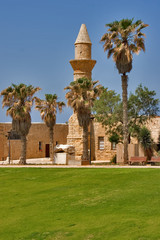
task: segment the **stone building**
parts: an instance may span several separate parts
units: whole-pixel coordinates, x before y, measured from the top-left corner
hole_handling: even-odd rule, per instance
[[[48,157],[50,156],[49,147],[49,130],[45,124],[43,123],[32,123],[29,133],[27,137],[27,153],[26,158],[30,159],[31,158],[43,158]],[[19,137],[17,134],[11,131],[12,127],[12,123],[0,123],[0,160],[4,160],[8,157],[9,151],[9,145],[8,132],[11,132],[10,137],[10,158],[11,160],[15,160],[20,158],[21,144]],[[54,145],[61,144],[66,144],[67,142],[68,126],[67,124],[56,124],[54,128]]]
[[[96,60],[92,60],[91,53],[91,48],[92,44],[87,31],[85,24],[82,24],[77,38],[75,44],[75,59],[70,61],[72,67],[74,72],[74,80],[75,80],[81,77],[86,77],[91,79],[92,75],[92,70],[96,64]],[[90,153],[91,160],[111,160],[116,153],[116,146],[114,143],[110,143],[104,129],[101,124],[92,119],[89,128],[89,141],[88,150]],[[75,148],[75,164],[79,165],[83,163],[81,161],[83,141],[82,140],[82,128],[79,126],[76,114],[73,114],[69,120],[69,124],[56,124],[54,130],[54,146],[57,144],[64,144],[73,145]],[[27,158],[42,158],[49,157],[49,131],[44,123],[32,123],[29,133],[27,137]],[[6,160],[9,150],[9,141],[10,143],[10,154],[11,160],[19,159],[20,155],[20,150],[21,146],[19,137],[12,131],[10,142],[7,137],[9,132],[12,128],[11,123],[0,123],[0,160]],[[156,117],[147,124],[147,127],[151,130],[152,136],[155,142],[157,142],[160,134],[160,117]],[[133,143],[137,143],[135,139],[132,139]]]
[[[105,133],[105,130],[100,123],[93,121],[89,129],[89,141],[88,150],[93,152],[91,153],[92,160],[104,160],[110,161],[117,151],[115,144],[109,142],[108,137]],[[29,133],[27,137],[27,159],[34,158],[42,158],[49,157],[49,131],[44,123],[32,123]],[[0,123],[0,161],[7,159],[9,150],[9,145],[8,132],[12,129],[11,123]],[[67,124],[56,124],[54,131],[55,131],[54,138],[54,145],[59,144],[67,144],[68,139],[69,125]],[[21,147],[20,140],[14,132],[11,136],[10,145],[10,152],[11,160],[19,159],[20,155],[20,151]],[[152,137],[155,143],[157,143],[160,135],[160,117],[155,117],[146,125],[151,132]],[[76,134],[75,143],[73,140],[73,146],[77,141],[81,141],[81,137],[78,139],[76,133],[82,133],[80,128],[77,123],[77,120],[74,119],[75,115],[72,115],[70,119],[70,123],[72,126],[72,131],[73,129],[72,135]],[[132,139],[132,143],[137,143],[137,139]],[[76,160],[78,165],[80,163]],[[91,149],[90,146],[90,141],[91,143]]]
[[[92,70],[96,63],[96,61],[91,59],[91,46],[92,44],[87,31],[85,24],[82,24],[79,33],[75,42],[75,59],[70,61],[72,67],[74,72],[74,80],[75,80],[81,77],[86,77],[90,79],[92,78]],[[111,160],[116,153],[116,147],[115,143],[109,142],[108,138],[105,134],[105,130],[100,123],[96,122],[92,120],[90,125],[89,132],[89,143],[88,150],[91,151],[90,156],[92,160]],[[69,120],[67,143],[75,146],[75,161],[79,164],[84,164],[81,160],[83,143],[82,140],[82,128],[79,126],[76,114],[73,114]],[[156,117],[146,125],[151,130],[154,141],[157,142],[160,131],[160,118]],[[137,143],[137,139],[132,139],[133,143]]]
[[[91,55],[91,48],[92,44],[87,31],[85,24],[82,24],[78,35],[75,44],[75,59],[70,61],[70,63],[74,71],[74,80],[75,80],[81,77],[86,77],[91,79],[92,75],[92,70],[96,63],[96,60],[92,60]],[[66,144],[75,146],[75,157],[76,161],[75,164],[81,164],[82,146],[82,128],[79,126],[76,114],[74,114],[70,117],[68,125],[64,124],[55,124],[55,130],[54,145],[59,144]],[[91,156],[92,160],[110,160],[115,153],[115,149],[112,149],[111,143],[108,140],[107,136],[105,136],[105,131],[101,124],[96,123],[92,120],[89,130],[89,144],[88,148],[91,152]],[[27,137],[27,158],[40,158],[49,157],[49,131],[44,123],[32,123],[29,133]],[[0,123],[0,160],[5,160],[8,155],[9,146],[8,145],[9,141],[6,136],[11,129],[11,123]],[[19,159],[20,155],[20,140],[15,138],[17,137],[13,135],[10,141],[10,149],[11,153],[10,156],[12,160]]]

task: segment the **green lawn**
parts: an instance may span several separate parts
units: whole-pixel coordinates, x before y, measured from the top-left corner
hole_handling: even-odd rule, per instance
[[[156,240],[160,239],[160,169],[54,169],[16,168],[12,169],[8,168],[0,168],[0,240]]]

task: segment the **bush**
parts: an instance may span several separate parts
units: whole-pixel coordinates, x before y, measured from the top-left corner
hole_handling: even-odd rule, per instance
[[[110,135],[108,139],[111,143],[114,142],[117,144],[118,144],[119,140],[119,135],[117,133],[113,133],[111,136]]]
[[[144,126],[144,127],[141,128],[139,134],[138,139],[141,145],[144,150],[146,157],[147,155],[147,160],[150,160],[153,154],[153,139],[152,139],[150,130]]]
[[[114,155],[111,160],[110,162],[113,164],[116,164],[116,155]]]

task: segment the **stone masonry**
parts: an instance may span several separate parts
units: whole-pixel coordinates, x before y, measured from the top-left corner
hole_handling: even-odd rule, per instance
[[[42,158],[46,157],[46,146],[49,145],[49,133],[48,129],[44,123],[32,123],[29,133],[27,137],[27,158]],[[70,119],[70,125],[64,124],[56,124],[55,126],[54,145],[59,144],[65,144],[70,140],[70,144],[76,146],[76,150],[77,158],[81,158],[82,144],[82,129],[79,127],[77,119],[75,114],[73,114]],[[108,135],[105,135],[105,130],[100,123],[93,121],[91,133],[91,140],[92,160],[111,160],[113,156],[117,153],[117,149],[112,149],[112,146],[108,139]],[[5,160],[8,156],[9,142],[6,136],[8,131],[12,129],[11,123],[0,123],[0,161]],[[157,143],[160,135],[160,117],[155,117],[145,125],[150,129],[152,137],[155,143]],[[19,159],[20,155],[20,151],[21,147],[20,140],[10,140],[11,160]],[[98,141],[99,137],[104,138],[104,148],[102,149],[99,148],[99,143]],[[132,138],[131,141],[132,144],[137,144],[137,140]],[[89,129],[89,145],[90,143],[90,127]],[[41,141],[41,149],[39,149],[39,144]],[[68,139],[68,136],[70,136],[73,138]],[[132,152],[131,150],[131,155],[135,155]],[[90,150],[90,144],[89,147]]]
[[[42,158],[49,157],[49,145],[50,142],[49,137],[49,130],[45,124],[43,123],[32,123],[29,133],[27,136],[27,156],[26,156],[28,159],[33,158]],[[0,161],[4,159],[5,161],[8,156],[9,148],[9,141],[7,138],[8,133],[11,129],[13,124],[9,123],[0,123]],[[56,124],[54,128],[54,146],[57,144],[66,144],[67,142],[68,126],[67,124]],[[10,152],[11,160],[15,160],[20,158],[21,146],[21,141],[19,140],[10,140]]]
[[[75,59],[70,61],[70,63],[74,71],[74,80],[78,80],[77,79],[82,77],[86,77],[91,80],[92,74],[92,70],[96,63],[96,60],[92,60],[91,57],[91,48],[92,44],[88,34],[87,29],[85,24],[82,24],[78,35],[75,44]],[[67,138],[67,144],[76,146],[75,147],[75,160],[80,161],[81,161],[81,159],[83,148],[82,136],[83,132],[82,133],[82,128],[80,127],[79,126],[76,114],[74,114],[70,117],[69,122],[69,132]]]

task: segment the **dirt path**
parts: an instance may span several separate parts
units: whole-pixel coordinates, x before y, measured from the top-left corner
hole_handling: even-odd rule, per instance
[[[93,165],[81,166],[69,165],[71,166],[65,165],[0,165],[0,168],[145,168],[143,169],[150,168],[160,168],[160,166],[152,166],[148,165],[144,166],[134,166],[124,165],[126,166],[120,165]]]

